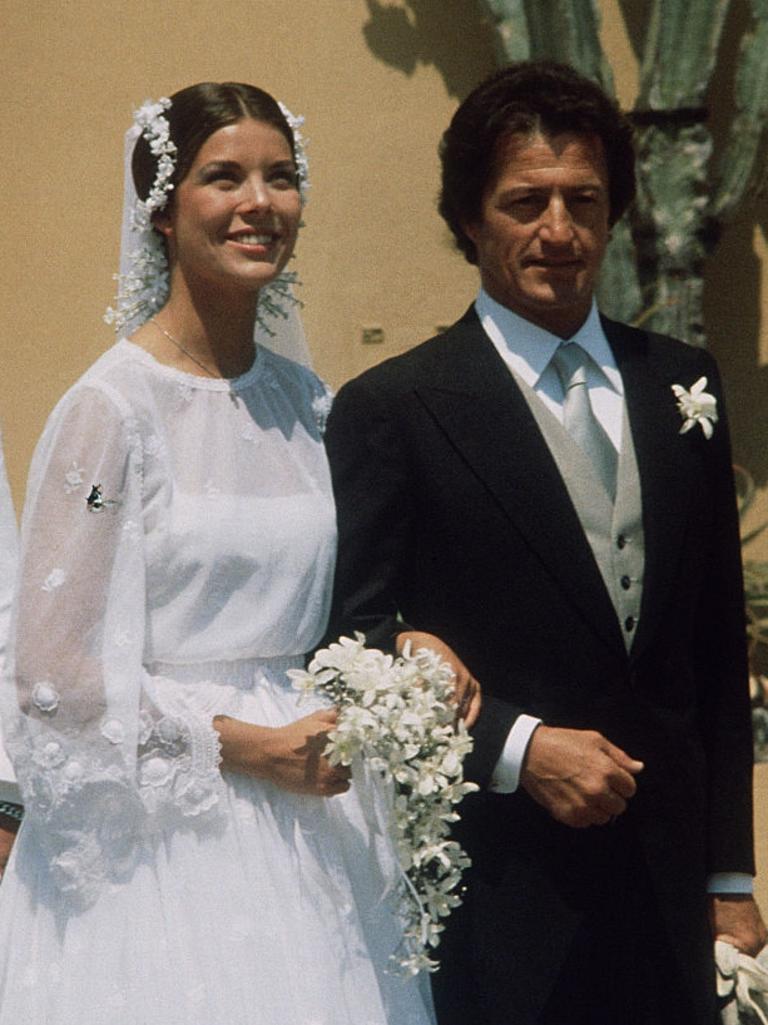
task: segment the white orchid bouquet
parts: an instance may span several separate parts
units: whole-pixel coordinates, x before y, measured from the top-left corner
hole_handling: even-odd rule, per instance
[[[345,637],[316,653],[307,670],[290,670],[293,685],[302,692],[324,694],[339,710],[338,720],[329,735],[325,753],[332,764],[349,766],[361,756],[392,788],[392,822],[393,840],[402,873],[399,897],[404,926],[404,949],[393,956],[403,972],[435,971],[438,965],[427,952],[438,944],[444,920],[461,901],[459,890],[462,872],[471,862],[459,844],[449,838],[450,826],[459,819],[456,807],[465,795],[478,787],[463,780],[462,762],[473,743],[451,700],[455,681],[452,669],[430,650],[422,648],[412,653],[408,644],[399,658],[365,647],[362,633],[353,639]]]

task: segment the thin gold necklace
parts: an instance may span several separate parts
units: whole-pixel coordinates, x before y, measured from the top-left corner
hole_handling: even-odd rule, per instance
[[[196,365],[212,378],[219,378],[222,376],[214,372],[194,355],[168,331],[160,325],[154,317],[150,317],[150,322],[154,324],[157,329]]]

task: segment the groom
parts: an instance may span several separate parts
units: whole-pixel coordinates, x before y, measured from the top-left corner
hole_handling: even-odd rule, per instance
[[[333,630],[363,630],[369,644],[401,648],[406,639],[432,646],[452,663],[462,683],[479,681],[484,695],[466,772],[482,789],[464,802],[459,837],[474,860],[463,905],[449,920],[434,988],[440,1025],[715,1025],[713,933],[754,952],[766,940],[765,928],[752,898],[751,739],[739,542],[723,396],[716,366],[707,352],[603,318],[594,306],[594,288],[612,226],[634,196],[634,161],[630,126],[599,88],[565,66],[536,61],[510,66],[480,85],[460,107],[443,139],[441,211],[463,253],[479,269],[480,293],[465,315],[445,333],[364,374],[340,390],[326,435],[338,505],[340,545]]]

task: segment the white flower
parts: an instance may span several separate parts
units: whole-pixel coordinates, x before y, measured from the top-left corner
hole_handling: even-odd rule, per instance
[[[261,443],[263,439],[263,432],[259,430],[251,420],[248,420],[243,427],[240,435],[242,439],[257,445]]]
[[[102,720],[100,729],[103,736],[113,744],[117,745],[123,743],[125,739],[125,728],[123,723],[118,719],[114,717],[110,717]]]
[[[62,773],[67,782],[74,785],[78,784],[83,778],[85,770],[81,763],[73,758],[69,758],[63,768]]]
[[[167,785],[173,776],[173,766],[169,760],[159,755],[152,755],[139,760],[139,782],[141,786],[162,787]]]
[[[135,520],[129,519],[124,522],[122,529],[125,536],[131,541],[137,541],[140,536],[140,532],[138,523]]]
[[[322,435],[325,433],[328,417],[330,413],[333,401],[333,396],[328,388],[321,393],[316,395],[312,400],[312,409],[318,429]]]
[[[163,718],[156,723],[155,733],[160,742],[167,745],[173,745],[181,738],[181,731],[178,723],[172,719],[168,718]]]
[[[53,685],[46,680],[35,685],[32,692],[32,699],[35,706],[41,711],[46,713],[50,713],[56,710],[59,704],[59,694]]]
[[[425,951],[437,945],[443,926],[440,920],[461,902],[456,890],[469,860],[458,844],[447,839],[451,824],[459,818],[454,806],[476,786],[463,781],[462,760],[473,744],[462,721],[455,725],[455,709],[450,701],[454,686],[454,673],[435,654],[423,648],[412,654],[408,645],[400,659],[365,647],[363,634],[342,639],[317,653],[307,670],[289,670],[295,688],[305,693],[316,691],[339,707],[339,718],[329,734],[325,754],[333,764],[351,765],[361,757],[393,787],[393,841],[403,874],[400,890],[400,908],[404,923],[404,948],[395,959],[406,974],[435,969],[436,964]]]
[[[130,644],[132,640],[132,636],[130,630],[125,627],[120,627],[115,630],[113,637],[113,641],[116,647],[124,647]]]
[[[682,435],[699,423],[706,439],[710,439],[713,434],[713,425],[718,421],[717,402],[715,397],[704,390],[708,383],[706,377],[701,377],[694,383],[689,391],[677,384],[672,384],[672,390],[677,400],[678,409],[684,421],[680,431]]]
[[[60,742],[49,737],[39,736],[35,742],[32,754],[32,758],[34,762],[43,768],[53,769],[59,766],[65,761],[66,755]]]
[[[51,592],[63,584],[66,579],[66,574],[64,570],[58,567],[52,570],[49,574],[41,587],[41,589],[47,592]]]
[[[84,482],[84,478],[85,470],[77,465],[76,461],[72,461],[70,468],[65,474],[65,491],[68,495],[78,489]]]
[[[157,456],[163,452],[163,443],[157,434],[154,433],[147,436],[143,443],[143,452],[149,456]]]

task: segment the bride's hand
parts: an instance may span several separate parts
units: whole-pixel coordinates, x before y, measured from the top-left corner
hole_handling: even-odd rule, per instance
[[[248,723],[225,716],[214,717],[214,725],[220,736],[222,751],[222,762],[225,769],[269,780],[276,785],[292,792],[325,797],[337,795],[349,789],[349,770],[341,766],[332,766],[323,754],[329,732],[337,721],[336,709],[322,709],[281,727],[268,727]]]
[[[464,664],[447,644],[433,634],[417,631],[405,631],[398,635],[396,641],[397,653],[401,654],[406,641],[411,641],[411,650],[414,652],[420,648],[427,648],[435,652],[453,670],[455,677],[455,686],[453,700],[457,706],[457,715],[464,719],[467,728],[471,728],[477,720],[481,706],[481,686]]]

